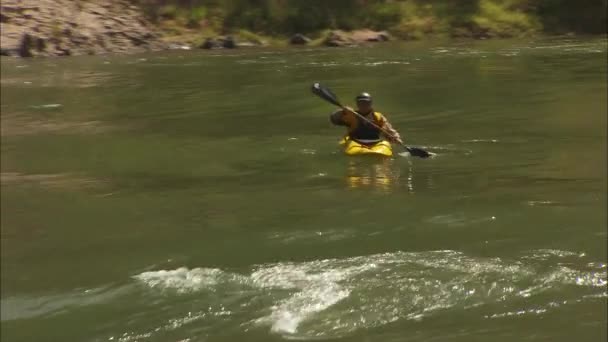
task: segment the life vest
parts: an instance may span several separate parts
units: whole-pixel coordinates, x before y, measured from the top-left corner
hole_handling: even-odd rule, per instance
[[[375,143],[382,140],[381,134],[381,130],[371,124],[365,120],[351,113],[350,114],[354,116],[354,120],[350,120],[352,124],[349,127],[349,137],[354,140],[364,144],[368,144]],[[383,117],[381,113],[373,111],[373,119],[369,120],[378,126],[383,127]]]

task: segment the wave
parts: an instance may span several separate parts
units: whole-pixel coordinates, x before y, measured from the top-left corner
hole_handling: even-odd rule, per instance
[[[561,306],[561,290],[565,287],[577,287],[579,294],[577,300],[604,298],[606,294],[606,264],[589,261],[574,269],[571,262],[567,266],[562,262],[565,257],[580,261],[587,257],[581,253],[553,250],[538,250],[521,255],[518,259],[484,258],[468,256],[461,252],[446,250],[421,252],[397,252],[337,259],[316,260],[304,262],[282,262],[255,266],[245,274],[226,271],[216,268],[184,268],[147,272],[134,276],[137,280],[149,288],[177,294],[209,292],[218,295],[217,300],[224,298],[240,298],[227,304],[228,311],[237,311],[241,307],[256,308],[237,325],[252,328],[267,326],[273,332],[293,338],[339,337],[363,328],[372,328],[400,320],[421,320],[446,310],[465,310],[495,303],[521,305],[521,299],[542,295],[551,299],[546,305],[525,307],[505,312],[488,313],[483,317],[492,319],[519,314],[540,314]]]

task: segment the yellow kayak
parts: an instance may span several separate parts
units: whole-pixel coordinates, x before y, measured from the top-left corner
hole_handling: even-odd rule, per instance
[[[362,144],[353,140],[350,140],[348,136],[343,138],[339,145],[344,146],[344,151],[346,155],[376,155],[390,157],[393,155],[391,146],[390,142],[383,140],[379,142],[369,145]]]

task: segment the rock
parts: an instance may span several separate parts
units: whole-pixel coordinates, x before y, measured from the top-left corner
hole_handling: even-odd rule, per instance
[[[71,51],[69,48],[65,47],[62,45],[56,45],[55,48],[55,53],[53,53],[57,56],[69,56],[71,55]]]
[[[170,43],[172,44],[168,44],[167,48],[170,50],[191,50],[191,46],[187,45],[189,44],[179,43]]]
[[[146,40],[140,37],[139,37],[132,35],[126,35],[126,37],[130,39],[133,44],[133,45],[138,46],[144,45],[146,44]]]
[[[0,40],[0,47],[8,53],[13,56],[18,55],[20,43],[24,30],[20,27],[14,24],[2,23],[0,26],[0,34],[1,32]]]
[[[88,39],[88,37],[84,36],[79,36],[77,37],[73,37],[69,39],[70,45],[74,46],[75,47],[86,47],[90,46]]]
[[[474,39],[478,39],[482,40],[490,38],[492,38],[493,34],[490,30],[486,28],[482,28],[477,27],[473,29],[472,30],[472,36]]]
[[[239,42],[237,45],[237,47],[251,47],[262,46],[262,44],[260,44],[252,42]]]
[[[204,49],[211,49],[218,48],[221,46],[215,39],[211,38],[206,38],[204,42],[199,46],[199,48]]]
[[[103,34],[97,34],[95,37],[94,42],[96,45],[102,48],[104,48],[106,47],[106,43]]]
[[[235,40],[232,36],[228,36],[222,39],[221,38],[222,47],[225,48],[232,49],[237,47],[237,45]]]
[[[0,56],[10,56],[12,55],[11,50],[3,48],[0,48]]]
[[[332,31],[327,37],[324,41],[324,45],[332,47],[337,47],[344,46],[352,44],[352,41],[349,36],[342,31]]]
[[[390,35],[386,32],[381,32],[376,35],[370,37],[366,39],[369,42],[382,42],[390,40]]]
[[[354,41],[358,43],[369,42],[380,42],[389,40],[389,34],[385,31],[379,31],[381,32],[370,30],[356,30],[351,33],[351,37]]]
[[[40,38],[36,38],[35,42],[36,51],[39,52],[44,52],[46,49],[46,43],[44,39]]]
[[[335,39],[329,39],[324,42],[325,45],[331,47],[338,47],[347,45],[343,42]]]
[[[324,45],[329,46],[337,47],[342,46],[362,44],[368,42],[382,42],[390,40],[390,35],[385,31],[359,30],[350,32],[338,31],[332,31],[327,37],[324,41]]]
[[[227,37],[209,38],[205,39],[205,40],[199,47],[199,48],[204,49],[209,49],[226,48],[230,49],[237,48],[237,43],[236,41],[233,37],[229,36],[225,36]]]
[[[456,27],[452,29],[450,33],[451,38],[472,38],[472,33],[470,29],[462,27]]]
[[[31,49],[33,44],[33,40],[31,36],[29,34],[25,33],[22,37],[19,46],[18,55],[21,57],[33,57],[33,53],[29,50]]]
[[[293,45],[305,45],[309,43],[310,41],[311,40],[307,37],[299,33],[294,35],[289,39],[289,43]]]

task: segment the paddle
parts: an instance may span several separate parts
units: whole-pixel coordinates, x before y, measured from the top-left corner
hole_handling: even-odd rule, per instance
[[[344,106],[340,103],[336,95],[328,88],[323,86],[319,83],[314,83],[312,86],[312,92],[316,95],[330,103],[331,103],[345,110],[349,110]],[[404,144],[400,145],[407,150],[412,156],[423,158],[429,158],[432,154],[423,149],[414,147],[409,147]],[[367,122],[380,130],[384,133],[389,137],[394,138],[391,134],[381,127],[372,122],[360,114],[355,111],[351,112],[356,115],[363,120]]]

